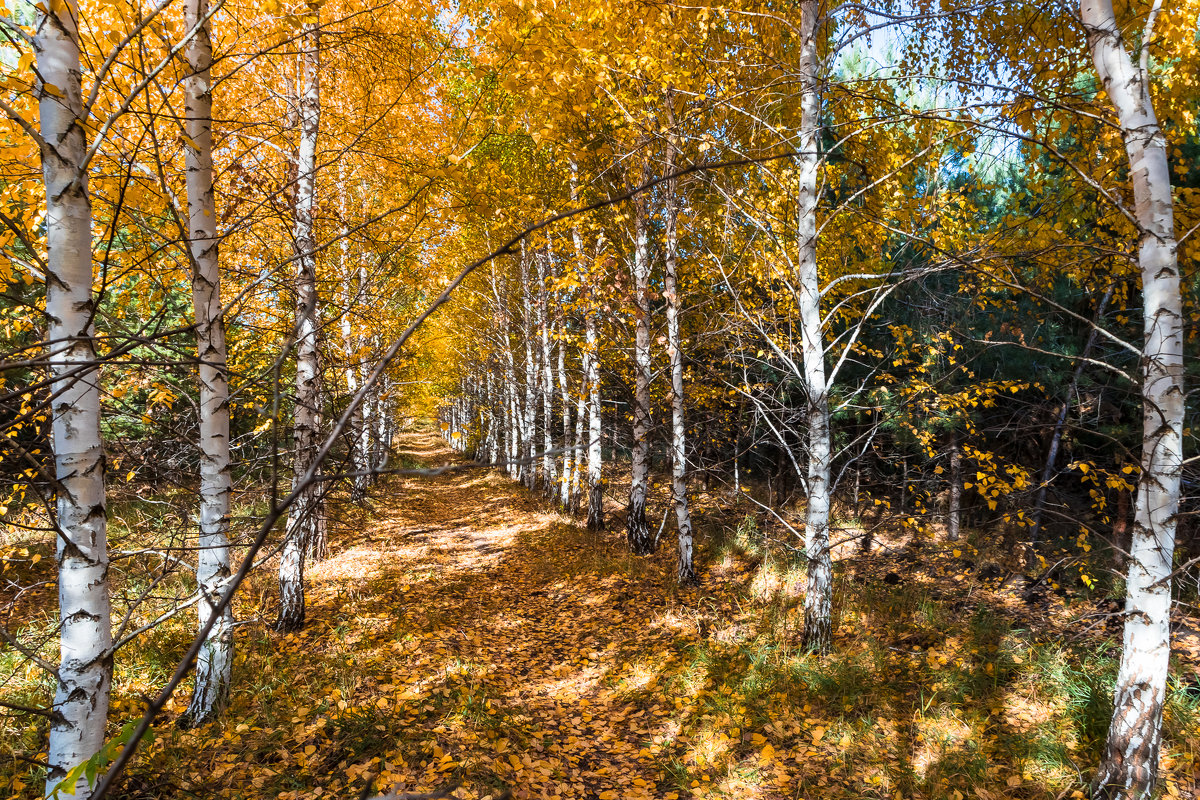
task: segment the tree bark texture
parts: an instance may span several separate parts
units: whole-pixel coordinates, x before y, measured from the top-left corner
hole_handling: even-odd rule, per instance
[[[817,258],[817,216],[820,161],[820,103],[818,41],[819,3],[815,0],[802,0],[799,39],[799,82],[801,117],[796,163],[798,172],[798,202],[797,219],[798,255],[796,280],[801,327],[804,382],[807,396],[808,436],[808,477],[805,542],[808,564],[803,638],[805,646],[820,653],[829,652],[832,634],[832,569],[829,545],[829,526],[832,443],[820,303],[820,282]]]
[[[522,427],[522,460],[521,471],[526,487],[531,491],[536,488],[537,470],[535,433],[537,414],[538,377],[534,338],[534,325],[535,305],[530,285],[529,265],[525,246],[523,241],[520,260],[523,307],[523,327],[525,350],[525,382],[524,417]]]
[[[1081,16],[1096,69],[1116,112],[1125,142],[1139,231],[1138,260],[1142,278],[1144,338],[1140,369],[1143,410],[1142,454],[1128,567],[1122,656],[1114,694],[1114,709],[1103,757],[1093,785],[1094,797],[1140,800],[1154,793],[1161,742],[1161,725],[1170,654],[1171,577],[1182,470],[1182,432],[1184,413],[1183,360],[1183,314],[1167,147],[1151,102],[1147,55],[1139,66],[1127,52],[1110,0],[1081,0]]]
[[[301,57],[300,130],[297,158],[297,176],[293,232],[297,266],[296,288],[296,359],[294,441],[294,490],[314,466],[314,459],[319,446],[321,390],[321,378],[318,348],[319,321],[313,219],[315,200],[315,160],[319,121],[318,28],[310,21],[303,32]],[[304,570],[306,557],[323,558],[326,549],[322,485],[315,483],[303,489],[289,511],[286,539],[279,566],[281,609],[276,627],[280,630],[294,630],[303,626],[305,617]]]
[[[651,356],[650,347],[650,263],[648,203],[643,194],[634,198],[635,215],[634,224],[635,247],[632,268],[634,283],[635,321],[634,368],[635,381],[631,478],[631,486],[627,511],[626,528],[628,544],[633,553],[643,555],[652,553],[656,546],[647,522],[645,508],[648,490],[649,448]],[[648,172],[644,169],[638,185],[645,182]]]
[[[207,0],[188,0],[185,10],[187,28],[201,26],[185,50],[189,72],[185,82],[185,116],[189,141],[185,154],[190,249],[193,273],[192,288],[199,366],[200,399],[199,446],[201,454],[200,470],[199,549],[197,553],[197,582],[202,598],[197,606],[201,630],[213,615],[231,571],[228,535],[232,481],[230,443],[229,378],[223,310],[220,291],[219,255],[212,167],[212,113],[210,71],[212,59]],[[214,622],[196,659],[194,693],[182,720],[197,726],[216,717],[228,698],[232,672],[234,640],[232,610],[227,606]]]
[[[550,255],[548,248],[538,257],[538,322],[540,330],[541,358],[542,369],[540,391],[542,403],[542,470],[543,492],[549,499],[554,499],[558,487],[553,450],[553,404],[554,382],[551,354],[551,319],[548,294],[546,284]]]
[[[577,483],[575,468],[575,448],[572,443],[572,407],[568,372],[566,368],[566,352],[565,325],[560,325],[561,335],[557,350],[558,367],[557,371],[561,406],[562,434],[562,473],[560,481],[559,498],[561,506],[566,512],[573,508],[574,488]]]
[[[43,143],[41,155],[46,194],[47,273],[46,277],[47,355],[51,379],[52,440],[58,486],[56,505],[60,659],[49,735],[47,793],[75,766],[93,756],[103,744],[111,683],[111,610],[109,593],[104,456],[100,430],[100,390],[93,329],[92,208],[84,160],[86,147],[82,118],[81,71],[77,25],[79,10],[76,0],[62,0],[49,13],[39,6],[33,42],[39,80],[35,88]],[[83,778],[74,788],[76,797],[87,798],[91,791]]]
[[[677,580],[682,585],[694,584],[697,580],[694,564],[692,527],[687,490],[686,429],[682,340],[679,320],[681,305],[677,275],[678,248],[677,225],[677,180],[669,177],[665,189],[665,229],[664,292],[668,333],[667,343],[671,374],[672,442],[672,491],[676,515],[678,543]],[[666,175],[674,173],[675,159],[674,142],[668,138],[665,163]],[[670,105],[672,98],[669,92],[665,101]]]

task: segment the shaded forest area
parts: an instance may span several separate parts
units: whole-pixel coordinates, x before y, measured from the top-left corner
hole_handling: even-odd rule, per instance
[[[703,2],[240,0],[17,1],[0,9],[0,784],[12,797],[548,798],[1200,798],[1200,474],[1195,423],[1200,76],[1196,2]]]

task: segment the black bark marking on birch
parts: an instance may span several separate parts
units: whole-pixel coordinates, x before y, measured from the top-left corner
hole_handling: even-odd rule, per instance
[[[645,498],[638,493],[631,497],[628,509],[626,526],[628,543],[631,551],[638,555],[648,555],[653,553],[655,549],[653,538],[650,533],[645,511]]]

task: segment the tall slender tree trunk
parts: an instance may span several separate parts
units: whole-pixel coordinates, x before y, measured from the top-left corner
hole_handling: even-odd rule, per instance
[[[510,349],[508,353],[510,357],[506,385],[507,399],[507,416],[509,421],[507,443],[507,471],[510,478],[515,481],[521,479],[521,470],[518,462],[523,444],[523,417],[520,407],[520,401],[515,370],[513,366]]]
[[[488,363],[485,367],[484,394],[483,400],[485,407],[481,412],[481,425],[484,418],[482,415],[486,413],[487,437],[481,445],[479,459],[491,465],[496,463],[498,459],[498,439],[500,432],[499,420],[496,412],[498,405],[495,389],[496,381],[492,363]]]
[[[560,339],[558,343],[558,378],[561,407],[563,456],[562,457],[562,474],[560,484],[560,504],[564,510],[570,511],[573,504],[575,481],[576,477],[574,456],[575,450],[571,443],[572,407],[569,386],[569,378],[566,368],[566,340],[565,321],[559,321]]]
[[[648,204],[644,193],[634,198],[635,215],[634,226],[635,247],[632,268],[634,282],[635,322],[634,366],[635,381],[631,483],[626,523],[627,541],[632,552],[641,555],[651,554],[656,547],[647,522],[645,508],[648,490],[649,448],[651,355],[650,348],[650,262]],[[639,180],[639,185],[644,184],[649,173],[648,158]]]
[[[522,452],[523,462],[521,469],[526,487],[532,491],[536,486],[537,471],[535,433],[537,410],[538,375],[534,341],[534,319],[535,311],[526,250],[523,242],[520,258],[523,310],[523,327],[525,351],[525,381],[524,418],[522,424]]]
[[[1144,51],[1140,65],[1134,62],[1125,47],[1110,0],[1081,0],[1081,16],[1096,69],[1116,111],[1125,142],[1139,231],[1139,262],[1142,278],[1144,337],[1141,365],[1143,428],[1141,463],[1126,584],[1127,589],[1122,656],[1114,694],[1114,710],[1102,761],[1092,790],[1095,798],[1149,799],[1155,788],[1161,742],[1161,723],[1169,665],[1170,637],[1171,578],[1182,470],[1182,431],[1185,409],[1183,380],[1183,313],[1173,214],[1172,191],[1166,145],[1153,108],[1150,91],[1149,54]]]
[[[603,503],[600,391],[595,275],[585,267],[585,256],[581,231],[576,223],[572,228],[572,236],[581,286],[587,294],[587,303],[584,314],[585,339],[581,359],[581,383],[577,409],[576,434],[576,476],[582,474],[584,450],[582,439],[586,416],[587,436],[586,452],[587,456],[587,528],[593,531],[603,530],[605,526]],[[570,176],[572,205],[576,207],[579,203],[577,165],[572,161]],[[596,254],[598,260],[600,254],[599,241]],[[574,491],[577,498],[580,492]]]
[[[584,455],[586,448],[584,437],[588,406],[586,377],[587,373],[587,356],[582,358],[579,388],[575,400],[574,462],[575,466],[572,473],[570,494],[571,500],[569,510],[574,514],[579,512],[581,501],[581,492],[582,478],[585,472]]]
[[[961,473],[961,454],[957,432],[952,432],[950,441],[949,488],[949,493],[947,513],[947,538],[951,541],[957,541],[960,537],[961,505],[962,478]],[[857,510],[858,483],[860,478],[858,466],[856,463],[855,488],[855,507]]]
[[[551,320],[546,283],[548,269],[549,247],[537,258],[538,266],[538,322],[540,329],[542,375],[541,390],[543,423],[542,428],[542,463],[543,493],[552,500],[558,487],[555,471],[555,460],[553,454],[553,393],[554,381],[551,356]]]
[[[804,645],[822,654],[829,651],[832,637],[832,569],[829,545],[829,524],[832,445],[820,302],[820,282],[817,259],[817,235],[818,181],[820,165],[820,114],[818,36],[820,6],[817,0],[802,0],[799,42],[799,80],[801,119],[796,162],[798,174],[798,270],[797,279],[804,377],[808,406],[808,476],[805,543],[808,562],[805,604]]]
[[[489,386],[491,414],[491,428],[492,432],[488,456],[490,464],[495,465],[500,461],[501,443],[504,430],[503,396],[500,390],[500,378],[493,363],[489,377]]]
[[[601,392],[599,370],[597,316],[594,305],[589,305],[585,318],[586,360],[584,366],[588,404],[587,482],[588,486],[587,526],[590,531],[600,531],[605,529],[604,499],[602,469]]]
[[[668,351],[671,371],[672,445],[673,462],[672,485],[678,536],[677,580],[682,585],[694,584],[697,580],[694,566],[692,526],[687,492],[686,433],[682,341],[679,319],[681,307],[677,276],[677,180],[669,177],[665,189],[665,256],[664,291],[668,332]],[[675,171],[675,145],[670,132],[666,147],[665,171],[668,176]],[[669,117],[673,126],[672,95],[668,92],[666,99]]]
[[[353,413],[347,425],[346,438],[350,453],[350,466],[354,476],[351,481],[351,491],[350,498],[352,502],[359,503],[365,499],[370,477],[368,455],[363,449],[364,408],[361,404]],[[353,397],[359,389],[358,374],[355,363],[357,348],[349,313],[349,309],[354,300],[354,293],[350,285],[350,279],[346,277],[343,287],[346,300],[346,308],[342,311],[340,323],[342,337],[349,359],[344,370],[347,395]]]
[[[302,37],[301,63],[300,128],[294,213],[294,243],[297,264],[296,289],[296,388],[294,435],[294,491],[314,465],[314,459],[319,446],[321,379],[318,350],[319,321],[313,222],[315,199],[315,159],[319,120],[318,30],[316,22],[307,22]],[[279,565],[281,606],[277,630],[295,630],[303,626],[305,617],[304,569],[306,557],[323,558],[326,549],[322,485],[315,483],[303,489],[289,511],[286,539]]]
[[[519,465],[520,456],[524,443],[524,420],[520,404],[519,386],[517,382],[516,361],[513,345],[512,317],[506,315],[506,324],[504,333],[505,341],[503,352],[505,359],[505,371],[504,388],[507,400],[506,416],[508,421],[506,443],[506,471],[511,480],[520,480],[522,471]],[[500,301],[498,293],[496,300]]]
[[[371,431],[377,396],[375,389],[371,386],[365,395],[357,416],[358,425],[356,451],[359,458],[358,467],[369,473],[361,478],[361,487],[354,489],[356,493],[361,492],[364,497],[368,488],[377,477],[374,473],[372,436]],[[365,262],[360,258],[358,270],[358,289],[361,300],[368,288],[368,274]],[[371,369],[367,358],[358,355],[359,386],[366,384],[370,378]],[[370,338],[364,336],[360,341],[364,346]]]
[[[375,421],[376,435],[376,462],[379,468],[383,467],[390,458],[396,427],[394,416],[395,404],[391,397],[391,381],[385,376],[381,376],[377,405],[377,416]]]
[[[522,440],[522,416],[519,409],[519,398],[516,371],[516,358],[513,347],[512,317],[508,310],[506,298],[502,296],[494,269],[491,274],[492,291],[496,309],[502,318],[499,334],[502,338],[501,351],[504,359],[503,376],[500,382],[500,393],[504,423],[504,445],[505,471],[511,480],[518,480],[520,475],[518,464],[519,450]]]
[[[383,375],[370,387],[368,395],[371,414],[364,419],[364,427],[372,473],[371,479],[374,484],[380,477],[382,469],[386,466],[385,462],[387,453],[383,438],[386,424],[386,399],[384,393],[384,385],[387,375]],[[379,352],[380,339],[374,334],[371,338],[373,352]],[[370,372],[368,368],[362,375],[362,379],[365,383],[369,378]]]
[[[48,746],[47,793],[73,768],[94,755],[103,744],[111,683],[111,609],[109,596],[104,453],[100,433],[100,394],[93,325],[92,212],[86,169],[78,36],[79,9],[75,0],[62,0],[49,12],[39,5],[33,42],[39,80],[35,86],[43,144],[41,155],[46,197],[48,360],[51,377],[52,440],[57,482],[57,558],[60,626],[60,659]],[[91,790],[83,779],[74,788],[76,797],[87,798]]]
[[[507,459],[507,471],[510,478],[515,481],[520,479],[520,470],[517,462],[520,456],[520,449],[522,425],[517,388],[514,376],[507,385],[506,391],[508,396],[507,413],[509,424]]]
[[[199,366],[200,396],[199,446],[201,454],[200,471],[199,550],[197,554],[197,583],[202,596],[197,608],[202,630],[214,613],[230,571],[228,532],[232,485],[230,443],[229,380],[220,280],[215,200],[213,187],[210,72],[212,53],[208,20],[204,22],[185,50],[190,74],[185,80],[185,113],[189,145],[185,151],[190,247],[193,273],[192,288]],[[227,701],[233,664],[233,621],[231,609],[226,607],[214,622],[197,657],[193,697],[182,721],[198,725],[215,717]],[[188,28],[196,27],[208,15],[208,0],[188,0],[184,14]]]
[[[1079,381],[1098,336],[1097,327],[1091,327],[1072,374],[1066,393],[1057,411],[1039,487],[1036,495],[1030,532],[1030,542],[1036,545],[1040,536],[1041,522],[1049,483],[1054,477],[1056,464],[1067,419]],[[1102,321],[1105,310],[1115,288],[1110,285],[1101,299],[1096,312],[1096,326]]]
[[[359,386],[359,340],[354,331],[350,312],[356,302],[360,300],[365,287],[362,281],[364,269],[350,270],[351,258],[346,196],[347,186],[343,169],[339,167],[339,209],[341,218],[340,263],[345,301],[340,317],[341,334],[348,359],[344,369],[347,394],[352,397],[357,393]],[[360,405],[353,413],[347,426],[346,437],[349,446],[351,471],[355,474],[351,481],[351,502],[360,503],[365,499],[370,480],[370,464],[364,434],[366,419],[364,405]],[[355,288],[353,274],[358,273],[360,283]]]

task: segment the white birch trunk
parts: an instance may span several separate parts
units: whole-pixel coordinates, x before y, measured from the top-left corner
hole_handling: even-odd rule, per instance
[[[513,480],[519,480],[519,471],[517,462],[521,438],[521,422],[522,416],[519,410],[519,397],[517,389],[516,358],[513,347],[512,317],[508,310],[508,305],[502,296],[495,272],[493,270],[491,277],[493,300],[498,313],[502,318],[502,327],[498,334],[501,338],[501,350],[504,361],[503,372],[498,389],[504,426],[503,450],[506,474]]]
[[[489,463],[495,465],[500,459],[501,437],[503,433],[503,405],[502,394],[499,390],[499,377],[493,368],[489,375],[490,428],[491,432],[488,455]]]
[[[801,123],[798,140],[798,205],[797,216],[798,258],[796,279],[801,327],[803,371],[808,404],[808,475],[805,544],[808,562],[805,604],[804,642],[806,648],[825,654],[831,645],[832,571],[829,541],[830,490],[832,447],[820,304],[820,282],[817,259],[817,219],[820,154],[820,116],[818,34],[819,3],[815,0],[802,0],[799,49]]]
[[[1142,278],[1144,338],[1141,368],[1143,411],[1143,435],[1141,463],[1128,568],[1122,657],[1114,693],[1114,710],[1104,754],[1093,788],[1095,798],[1148,798],[1154,793],[1161,742],[1161,725],[1170,654],[1171,579],[1182,468],[1183,386],[1183,314],[1166,143],[1151,103],[1147,53],[1138,66],[1126,50],[1110,0],[1082,0],[1081,16],[1096,69],[1116,111],[1125,142],[1139,231],[1139,262]]]
[[[515,372],[513,377],[507,384],[506,390],[508,399],[507,408],[508,432],[506,456],[507,460],[507,471],[510,478],[515,481],[520,480],[520,471],[516,462],[519,457],[521,433],[521,417],[519,409],[519,401],[515,379]]]
[[[561,406],[563,455],[562,460],[562,473],[559,492],[561,505],[564,510],[570,511],[573,505],[574,489],[577,482],[574,457],[575,449],[571,443],[572,406],[569,388],[569,378],[566,367],[566,353],[565,326],[560,324],[560,339],[557,350],[557,371]]]
[[[575,464],[570,492],[572,502],[570,511],[577,512],[581,501],[580,491],[584,468],[584,432],[585,420],[590,425],[588,417],[592,392],[591,365],[595,357],[596,347],[595,317],[592,308],[594,297],[590,290],[591,280],[585,275],[583,239],[577,221],[571,230],[576,260],[575,268],[580,278],[581,291],[588,291],[588,305],[584,314],[585,340],[581,355],[580,383],[576,406],[575,437]],[[602,493],[597,500],[597,512],[593,516],[592,465],[591,449],[589,445],[588,476],[588,528],[595,530],[603,528]],[[572,207],[578,207],[578,166],[572,161],[570,165],[570,186]],[[598,447],[595,458],[595,484],[599,484],[600,476]],[[596,402],[598,403],[599,388],[597,379],[595,390]],[[596,428],[600,424],[597,411]]]
[[[672,490],[676,514],[678,546],[677,580],[682,585],[695,584],[697,580],[694,566],[692,526],[687,492],[686,433],[682,340],[679,319],[681,307],[677,277],[677,180],[669,178],[665,190],[665,257],[664,292],[668,333],[668,351],[671,373],[672,441]],[[675,146],[669,134],[666,150],[665,168],[667,176],[674,172]],[[673,125],[672,95],[668,93],[666,97],[669,116]]]
[[[220,293],[219,251],[213,183],[210,69],[213,58],[208,24],[206,20],[185,50],[190,75],[185,79],[185,113],[189,145],[185,150],[190,249],[193,273],[192,287],[199,367],[200,397],[199,445],[201,454],[200,472],[199,549],[197,556],[197,584],[204,597],[197,606],[201,630],[208,623],[224,589],[223,584],[230,574],[228,531],[232,485],[230,445],[229,380],[223,312]],[[211,627],[196,661],[194,693],[182,720],[197,726],[217,716],[228,698],[233,662],[233,621],[231,609],[225,608]],[[208,15],[208,0],[188,0],[185,10],[186,26],[193,29]]]
[[[524,440],[523,431],[524,425],[516,374],[516,357],[513,351],[511,331],[506,329],[504,353],[505,359],[505,376],[504,385],[507,398],[507,418],[506,455],[507,463],[506,470],[511,480],[521,480],[521,471],[518,461]]]
[[[36,87],[43,147],[41,157],[47,199],[46,214],[47,261],[46,294],[48,360],[51,377],[52,438],[57,482],[57,558],[60,625],[60,659],[48,745],[47,794],[73,767],[95,755],[103,744],[111,683],[111,609],[109,596],[104,455],[101,442],[99,373],[93,336],[92,212],[86,170],[81,169],[86,150],[83,125],[76,1],[64,0],[53,5],[55,12],[38,11],[33,44],[40,81]],[[74,790],[77,797],[89,797],[88,783],[81,779]]]
[[[595,310],[589,308],[585,321],[585,333],[587,351],[584,369],[586,378],[587,404],[587,484],[588,488],[587,525],[589,530],[600,531],[605,529],[605,522],[602,465],[601,396],[599,373],[598,340]]]
[[[347,358],[344,374],[347,394],[352,397],[357,393],[359,386],[358,363],[358,338],[354,333],[350,310],[360,298],[365,287],[360,281],[356,292],[351,275],[350,264],[351,259],[346,197],[346,182],[343,168],[339,167],[339,206],[341,221],[340,255],[345,301],[340,318],[341,333]],[[352,415],[348,423],[346,438],[349,446],[351,471],[355,473],[351,483],[351,501],[358,503],[365,499],[370,480],[369,454],[364,447],[365,410],[361,404]],[[363,270],[361,264],[357,271],[361,282]]]
[[[634,283],[635,321],[634,366],[635,384],[631,484],[626,523],[628,545],[633,553],[643,555],[652,553],[656,547],[647,522],[645,510],[648,489],[650,404],[650,382],[652,365],[650,347],[650,306],[649,293],[650,271],[648,202],[643,194],[634,198],[635,214],[634,227],[635,244],[632,268]],[[643,171],[640,183],[644,183],[649,167]]]
[[[375,467],[373,460],[373,437],[371,432],[373,416],[376,412],[376,392],[373,387],[368,389],[358,415],[358,440],[357,445],[361,467],[371,473],[363,479],[364,493],[377,477],[372,471]],[[358,287],[361,299],[367,290],[368,282],[368,273],[365,262],[360,259],[358,271]],[[358,357],[359,375],[358,385],[362,386],[370,380],[371,369],[367,358]],[[366,344],[370,337],[364,337],[362,341]]]
[[[578,390],[575,397],[574,444],[574,468],[572,472],[570,495],[572,500],[569,509],[574,515],[579,512],[582,500],[581,491],[585,474],[585,466],[584,455],[586,451],[585,434],[585,427],[588,413],[587,376],[587,355],[582,357]]]
[[[297,265],[296,288],[296,388],[294,431],[294,490],[313,466],[319,444],[321,381],[318,348],[319,321],[313,222],[315,199],[315,161],[319,119],[318,29],[315,22],[308,22],[303,32],[301,58],[300,132],[297,159],[297,181],[294,211],[294,244]],[[303,626],[305,617],[304,572],[306,557],[322,558],[325,554],[324,514],[321,485],[313,484],[303,490],[289,511],[286,539],[279,566],[281,606],[277,630],[294,630]]]
[[[385,411],[385,399],[383,395],[383,384],[384,378],[382,375],[379,380],[369,388],[369,405],[372,413],[364,419],[364,426],[372,472],[372,483],[379,479],[379,473],[375,471],[385,467],[382,439]],[[379,352],[379,337],[371,336],[372,352]],[[371,373],[366,369],[362,375],[362,380],[366,381]]]
[[[949,468],[949,493],[947,515],[947,538],[951,541],[957,541],[960,537],[961,505],[962,478],[961,471],[961,452],[956,431],[951,434]],[[858,482],[860,477],[857,464],[856,464],[854,505],[857,511]]]
[[[532,491],[536,485],[537,465],[535,459],[535,431],[537,412],[536,400],[538,383],[537,366],[533,336],[534,308],[526,250],[522,242],[520,267],[522,290],[525,357],[525,377],[524,418],[522,422],[522,460],[521,471],[526,487]]]
[[[543,420],[542,431],[542,467],[543,493],[552,500],[558,485],[555,473],[555,460],[552,454],[553,446],[553,394],[554,380],[552,371],[551,348],[551,322],[546,284],[549,254],[548,250],[538,258],[538,322],[540,329],[542,378],[540,386],[541,391]]]
[[[390,397],[390,381],[386,376],[381,376],[377,404],[377,416],[375,422],[376,450],[376,463],[378,468],[382,468],[390,458],[395,430],[393,415],[395,410],[394,403]]]
[[[365,498],[369,480],[370,466],[362,446],[362,435],[364,424],[364,411],[361,405],[352,415],[347,427],[347,441],[349,445],[351,469],[355,474],[351,482],[351,502],[360,502]],[[347,357],[347,362],[344,372],[347,395],[352,397],[357,393],[359,386],[355,362],[357,348],[348,309],[354,300],[348,277],[343,287],[346,298],[346,309],[342,313],[340,323],[341,331]]]

